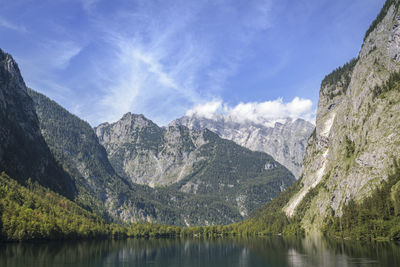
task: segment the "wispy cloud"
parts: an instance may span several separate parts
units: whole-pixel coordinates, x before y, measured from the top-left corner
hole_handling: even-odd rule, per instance
[[[171,56],[170,52],[166,51],[170,48],[170,44],[166,41],[161,42],[158,38],[146,47],[139,41],[113,34],[108,41],[114,46],[116,52],[107,68],[97,71],[101,81],[106,79],[110,85],[103,89],[104,94],[100,102],[102,106],[99,111],[107,110],[107,116],[100,119],[109,121],[118,120],[125,112],[132,111],[146,113],[156,110],[172,110],[179,107],[172,103],[181,101],[185,104],[199,101],[200,96],[192,82],[195,78],[197,70],[198,58],[188,55],[189,51],[185,47],[181,49],[181,54],[176,56],[172,67],[165,63]],[[164,123],[168,122],[164,119]]]
[[[248,112],[248,117],[257,117],[262,107],[260,99],[291,99],[295,96],[303,96],[316,102],[321,78],[332,69],[357,53],[363,33],[382,5],[372,0],[355,0],[350,4],[344,0],[333,1],[323,0],[216,0],[172,0],[168,1],[122,0],[25,1],[21,0],[6,0],[0,11],[0,41],[2,48],[17,57],[27,84],[47,94],[94,125],[106,121],[115,121],[128,111],[144,114],[159,124],[164,124],[184,114],[195,106],[218,99],[232,111]],[[357,14],[352,17],[345,14]],[[282,105],[288,104],[282,100]]]
[[[40,51],[37,52],[40,54],[44,54],[42,59],[47,61],[47,67],[60,69],[64,69],[69,65],[70,61],[82,51],[83,47],[79,45],[72,41],[61,41],[47,40],[42,43]]]
[[[235,106],[230,106],[221,100],[214,100],[201,104],[196,105],[185,114],[188,116],[195,116],[204,117],[210,119],[217,118],[220,114],[231,120],[238,122],[251,122],[261,124],[273,125],[276,121],[280,121],[289,118],[295,119],[300,118],[307,120],[315,124],[315,112],[313,109],[313,104],[311,100],[295,97],[292,101],[284,103],[281,98],[270,101],[258,102],[240,103]]]
[[[92,12],[93,7],[94,7],[99,0],[80,0],[83,8],[86,12]]]
[[[187,109],[207,99],[213,99],[218,97],[228,78],[236,73],[241,61],[246,55],[246,47],[251,41],[253,35],[272,26],[269,16],[271,0],[253,1],[247,10],[242,10],[229,1],[221,1],[215,4],[216,10],[209,10],[212,5],[207,1],[175,1],[168,4],[165,8],[161,8],[156,4],[149,2],[141,2],[136,6],[134,11],[119,10],[109,17],[92,17],[92,21],[100,31],[103,39],[114,50],[114,57],[109,59],[107,69],[96,72],[102,80],[111,81],[107,87],[103,89],[104,95],[99,102],[101,106],[96,114],[92,115],[94,121],[99,122],[100,114],[107,109],[107,116],[100,119],[111,121],[117,120],[125,113],[129,111],[145,113],[153,119],[162,124],[166,124],[175,117],[184,114]],[[243,15],[243,23],[237,23],[239,27],[222,30],[227,31],[225,37],[213,29],[209,32],[204,32],[207,22],[202,21],[202,13],[215,12],[207,15],[212,19],[218,20],[220,16],[238,14]],[[230,42],[235,45],[223,46],[221,41]]]
[[[246,19],[245,23],[247,26],[256,30],[261,30],[261,31],[269,28],[272,27],[273,23],[271,17],[271,13],[273,2],[274,1],[268,0],[260,0],[262,1],[257,1],[252,3],[256,6],[255,7],[254,13],[250,14],[250,16]]]
[[[1,17],[0,18],[0,28],[2,27],[7,29],[19,32],[25,32],[27,31],[25,27],[21,25],[15,24]]]
[[[60,41],[43,39],[31,52],[30,58],[20,57],[16,58],[21,68],[24,79],[29,87],[45,94],[58,102],[75,114],[83,115],[84,108],[79,109],[79,107],[90,101],[83,96],[83,92],[77,92],[80,98],[75,98],[76,94],[67,82],[60,82],[57,78],[57,71],[64,71],[70,64],[72,59],[80,54],[83,48],[74,42],[72,41]],[[69,80],[73,80],[75,77],[69,77]]]

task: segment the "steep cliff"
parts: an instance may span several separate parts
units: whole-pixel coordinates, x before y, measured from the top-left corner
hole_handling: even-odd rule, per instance
[[[24,182],[29,178],[62,194],[70,198],[74,197],[76,193],[74,181],[61,168],[51,154],[49,149],[40,132],[38,119],[36,115],[33,103],[27,92],[27,89],[16,63],[11,56],[0,50],[0,157],[0,171],[4,171],[11,175],[20,182]]]
[[[301,226],[308,232],[319,232],[331,215],[338,217],[342,215],[343,208],[352,201],[356,203],[361,203],[386,181],[391,174],[395,172],[397,162],[400,158],[400,136],[398,132],[400,128],[400,80],[398,75],[400,68],[400,26],[399,1],[387,1],[382,11],[367,32],[364,43],[358,57],[329,75],[323,80],[320,91],[315,133],[311,136],[303,165],[303,174],[300,188],[290,199],[284,209],[285,213],[290,217],[296,216],[299,211],[299,207],[308,207],[302,210]]]
[[[241,224],[242,229],[253,232],[294,234],[293,233],[323,234],[361,239],[400,239],[400,149],[400,136],[398,132],[400,125],[400,1],[388,0],[380,13],[367,32],[359,56],[325,77],[321,84],[315,130],[308,141],[307,151],[304,159],[302,176],[295,184],[261,209],[249,220]]]
[[[290,119],[280,122],[275,122],[265,121],[265,123],[243,122],[239,122],[228,116],[220,115],[210,119],[195,114],[191,116],[185,116],[170,123],[170,125],[183,125],[191,129],[199,130],[208,129],[216,133],[221,137],[225,139],[231,140],[240,145],[255,151],[265,152],[273,157],[277,161],[286,167],[294,174],[296,178],[300,178],[302,164],[306,149],[308,139],[315,127],[310,123],[302,119],[298,119],[294,120]]]

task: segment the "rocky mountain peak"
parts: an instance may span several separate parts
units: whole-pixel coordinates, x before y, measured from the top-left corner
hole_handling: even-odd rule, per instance
[[[134,114],[127,112],[119,121],[112,123],[105,123],[101,124],[95,128],[96,133],[100,141],[110,144],[114,143],[115,144],[123,143],[136,142],[138,138],[151,139],[155,138],[160,140],[160,135],[163,131],[163,129],[159,127],[154,123],[150,120],[146,118],[141,114]]]
[[[0,63],[2,66],[3,71],[0,73],[3,77],[8,75],[12,76],[10,78],[14,80],[18,86],[14,89],[20,89],[18,90],[26,91],[26,87],[20,72],[18,65],[14,60],[11,55],[8,54],[0,50]]]
[[[116,123],[127,125],[130,125],[130,129],[133,130],[138,130],[147,127],[156,127],[157,125],[150,120],[146,118],[143,114],[134,114],[130,112],[124,114],[122,118],[118,121]]]
[[[314,129],[314,125],[309,122],[302,119],[294,119],[288,118],[280,120],[265,120],[261,122],[243,121],[238,121],[228,115],[225,116],[220,114],[212,118],[207,118],[195,114],[191,116],[185,116],[171,122],[169,125],[183,125],[191,129],[199,130],[208,129],[214,132],[223,138],[233,141],[238,144],[254,151],[258,151],[268,153],[276,160],[287,168],[299,179],[301,172],[301,167],[308,139]]]

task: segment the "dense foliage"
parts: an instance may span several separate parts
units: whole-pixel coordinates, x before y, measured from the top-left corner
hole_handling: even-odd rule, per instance
[[[15,180],[11,178],[3,172],[0,176],[0,240],[9,240],[56,239],[96,238],[115,237],[113,238],[132,237],[152,237],[190,235],[203,235],[208,232],[203,227],[185,228],[171,226],[152,224],[133,224],[129,226],[120,224],[108,224],[104,220],[79,206],[75,203],[58,194],[55,193],[48,189],[41,186],[36,182],[27,181],[26,186],[21,185]],[[209,231],[215,231],[211,227]]]
[[[251,212],[255,211],[264,204],[278,195],[281,190],[281,186],[286,187],[292,184],[295,180],[294,176],[284,167],[275,161],[272,157],[267,154],[259,152],[255,152],[240,146],[231,141],[219,138],[216,134],[210,131],[206,130],[204,134],[205,138],[208,142],[199,149],[202,157],[209,159],[201,161],[196,165],[192,175],[187,177],[171,187],[180,190],[185,184],[189,183],[197,184],[196,194],[206,196],[217,196],[222,202],[225,198],[230,203],[236,203],[238,195],[244,196],[242,205]],[[266,163],[275,166],[270,169],[265,169]]]
[[[394,160],[394,166],[395,170],[393,174],[389,176],[388,181],[383,181],[381,186],[373,192],[371,196],[365,199],[360,204],[353,200],[349,201],[343,208],[343,213],[341,217],[332,217],[328,222],[324,230],[325,234],[343,237],[348,237],[356,239],[389,239],[400,240],[400,168],[398,163]]]
[[[0,176],[0,231],[1,239],[10,240],[45,239],[51,239],[86,238],[103,236],[107,234],[109,229],[102,220],[66,198],[51,191],[41,186],[36,182],[27,181],[27,186],[22,186],[16,181],[12,179],[3,172]]]
[[[169,237],[187,236],[208,237],[226,234],[224,226],[201,227],[203,226],[187,228],[173,226],[154,224],[134,224],[130,225],[116,224],[109,224],[99,217],[88,211],[82,208],[75,203],[60,195],[55,193],[48,189],[41,186],[36,182],[28,181],[24,187],[15,180],[11,178],[3,172],[0,176],[0,240],[16,241],[38,239],[45,239],[49,240],[56,239],[99,238],[154,237]]]
[[[0,177],[0,227],[1,239],[6,240],[51,239],[86,238],[168,237],[201,237],[205,238],[223,236],[248,236],[278,234],[289,235],[302,235],[301,221],[312,200],[318,192],[323,183],[308,192],[297,208],[295,216],[289,218],[281,211],[290,198],[300,190],[302,182],[298,181],[287,190],[260,209],[249,219],[239,223],[222,226],[207,226],[185,227],[143,223],[137,223],[130,225],[108,223],[99,217],[77,205],[73,202],[37,184],[29,181],[25,187],[3,173]],[[340,218],[333,215],[327,218],[323,231],[325,235],[363,239],[400,239],[400,168],[398,163],[394,162],[395,171],[371,196],[360,203],[351,200],[343,209],[343,214]]]
[[[355,145],[353,141],[347,136],[346,135],[345,143],[346,147],[345,145],[346,158],[350,158],[354,155],[355,151]]]
[[[321,84],[321,88],[323,88],[329,85],[337,85],[336,87],[340,87],[343,89],[335,94],[333,92],[329,92],[329,96],[331,100],[335,95],[347,93],[346,92],[351,80],[351,75],[355,66],[358,62],[358,58],[354,58],[341,67],[339,67],[329,74],[324,78]],[[342,84],[338,85],[339,81]]]

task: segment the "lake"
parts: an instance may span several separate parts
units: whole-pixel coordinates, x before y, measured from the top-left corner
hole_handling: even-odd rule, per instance
[[[171,267],[181,266],[190,267],[194,266],[221,267],[250,266],[254,267],[261,266],[400,266],[400,245],[392,242],[376,242],[378,243],[348,241],[342,242],[316,238],[294,239],[287,239],[280,237],[267,237],[252,239],[225,239],[207,240],[185,239],[143,239],[84,241],[73,241],[38,243],[12,243],[0,244],[0,266],[4,267],[49,266],[71,267],[114,266],[156,266]]]

